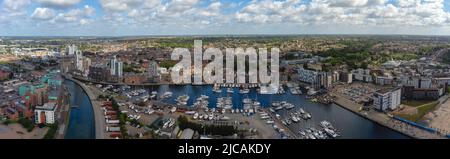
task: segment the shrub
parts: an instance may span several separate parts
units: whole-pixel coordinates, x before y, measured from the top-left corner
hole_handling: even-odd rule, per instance
[[[29,120],[25,118],[21,118],[17,121],[26,129],[27,129],[28,132],[31,132],[34,128],[35,127],[31,120]]]
[[[48,125],[49,129],[43,138],[44,139],[54,139],[55,137],[55,135],[58,129],[58,124],[56,123],[54,124]]]

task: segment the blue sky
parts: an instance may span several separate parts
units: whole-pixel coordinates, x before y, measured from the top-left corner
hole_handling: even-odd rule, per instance
[[[0,0],[0,36],[112,36],[135,35],[203,35],[232,34],[403,34],[436,35],[450,35],[450,0],[247,0],[243,1],[237,0]]]

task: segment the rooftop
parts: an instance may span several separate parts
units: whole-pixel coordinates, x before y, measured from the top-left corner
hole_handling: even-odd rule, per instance
[[[377,91],[375,92],[381,94],[385,94],[390,92],[395,91],[402,88],[399,87],[396,87],[392,88],[384,88]]]
[[[56,103],[54,102],[48,102],[50,103],[46,103],[42,106],[36,106],[36,108],[34,109],[39,110],[55,110],[56,106]]]
[[[194,131],[192,129],[186,128],[188,129],[183,130],[182,135],[181,133],[180,139],[192,139],[193,135],[194,135]]]

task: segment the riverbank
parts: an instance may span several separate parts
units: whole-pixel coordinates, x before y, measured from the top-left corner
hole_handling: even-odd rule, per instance
[[[58,118],[59,124],[58,128],[57,133],[55,136],[55,139],[64,139],[65,133],[66,135],[68,124],[69,126],[70,118],[70,106],[69,101],[70,95],[69,93],[65,93],[68,91],[66,87],[63,87],[63,92],[64,90],[62,97],[63,99],[62,104],[58,111]]]
[[[89,88],[83,83],[75,79],[65,75],[61,75],[67,80],[68,80],[72,81],[81,87],[88,97],[92,106],[92,109],[94,114],[95,138],[98,139],[105,139],[106,134],[104,130],[106,124],[105,123],[103,112],[101,110],[101,102],[97,101],[97,99],[98,95],[92,92],[90,88]]]
[[[358,104],[357,104],[343,97],[338,94],[335,94],[336,98],[334,101],[335,104],[365,118],[374,122],[380,125],[398,132],[408,136],[412,138],[421,139],[441,139],[444,137],[423,130],[407,124],[396,120],[383,113],[373,111],[364,111],[364,113],[359,110],[363,106]]]

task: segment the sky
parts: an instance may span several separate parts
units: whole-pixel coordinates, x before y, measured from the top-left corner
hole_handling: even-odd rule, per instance
[[[0,0],[0,36],[126,36],[159,35],[228,35],[251,34],[395,34],[418,35],[450,35],[450,0]]]

